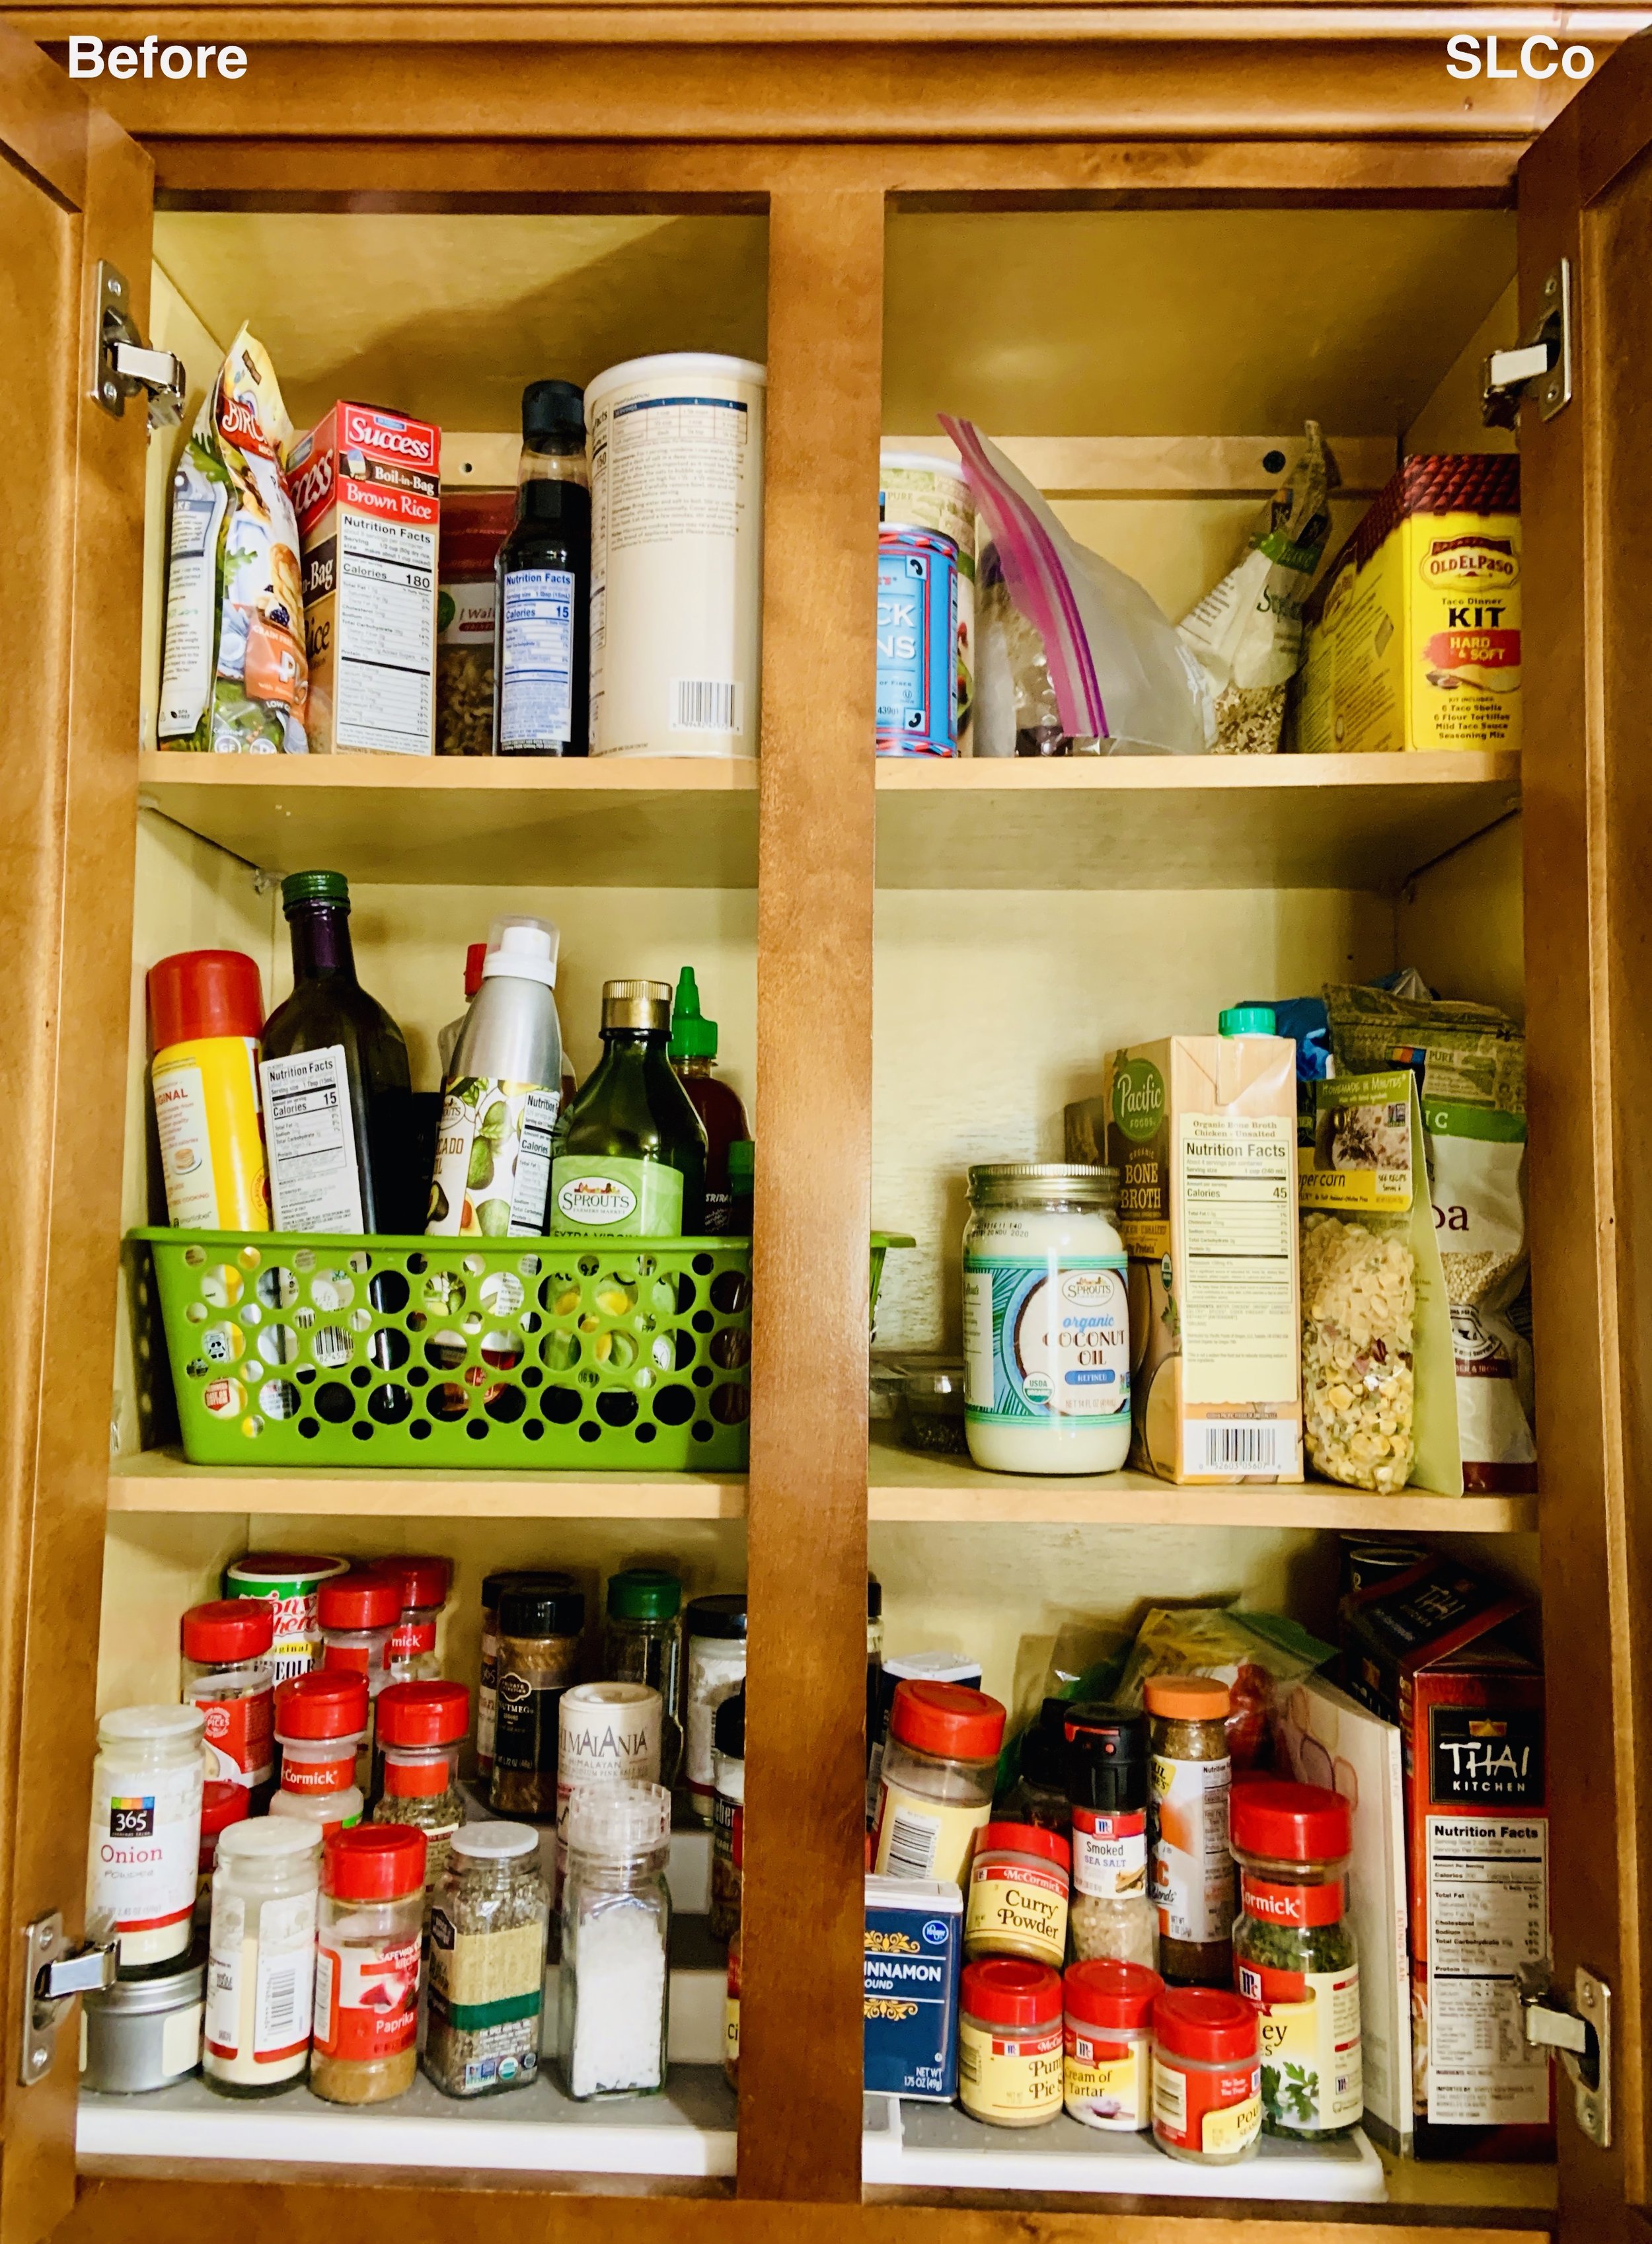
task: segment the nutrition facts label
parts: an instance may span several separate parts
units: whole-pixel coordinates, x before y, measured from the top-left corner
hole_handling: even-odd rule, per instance
[[[1543,2123],[1548,2112],[1548,2072],[1544,2052],[1526,2044],[1515,1976],[1520,1964],[1540,1961],[1547,1953],[1547,1827],[1543,1820],[1429,1816],[1426,1826],[1428,1978],[1428,2114],[1431,2120],[1462,2123]]]
[[[274,1228],[285,1231],[361,1232],[364,1225],[344,1047],[335,1045],[260,1063]]]
[[[351,513],[343,517],[340,544],[338,603],[338,674],[335,741],[342,747],[423,754],[430,752],[431,682],[435,629],[436,532],[423,526],[365,518]]]
[[[1192,1114],[1182,1117],[1176,1155],[1185,1262],[1181,1309],[1184,1397],[1188,1403],[1294,1402],[1299,1348],[1293,1274],[1294,1232],[1297,1220],[1295,1123],[1287,1117]]]

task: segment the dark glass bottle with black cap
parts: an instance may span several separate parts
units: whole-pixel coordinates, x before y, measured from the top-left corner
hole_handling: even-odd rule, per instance
[[[495,753],[500,755],[570,756],[588,754],[591,508],[582,390],[560,379],[530,383],[522,400],[523,446],[518,471],[517,521],[498,553]]]
[[[417,1156],[407,1047],[396,1023],[356,980],[349,925],[348,882],[337,872],[313,870],[288,875],[281,890],[292,945],[294,989],[265,1024],[261,1047],[261,1081],[274,1228],[278,1231],[406,1234],[422,1233],[429,1181]]]

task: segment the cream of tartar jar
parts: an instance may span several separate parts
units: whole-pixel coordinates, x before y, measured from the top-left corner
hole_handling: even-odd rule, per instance
[[[987,1469],[1024,1473],[1080,1474],[1116,1470],[1125,1463],[1130,1440],[1130,1355],[1126,1253],[1111,1218],[1118,1199],[1118,1171],[1092,1165],[1024,1162],[978,1166],[969,1171],[971,1213],[965,1232],[963,1292],[966,1440],[973,1462]]]

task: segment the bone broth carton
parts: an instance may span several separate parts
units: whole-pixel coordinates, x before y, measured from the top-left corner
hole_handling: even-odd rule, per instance
[[[1301,1348],[1296,1198],[1297,1098],[1294,1043],[1273,1034],[1176,1037],[1120,1051],[1112,1058],[1100,1110],[1068,1109],[1069,1145],[1088,1127],[1121,1179],[1117,1226],[1128,1254],[1133,1383],[1132,1463],[1173,1482],[1294,1481],[1302,1477]]]
[[[317,754],[378,752],[430,756],[434,753],[440,429],[383,409],[341,402],[289,452],[288,464],[301,536],[310,694],[308,728],[310,749]]]

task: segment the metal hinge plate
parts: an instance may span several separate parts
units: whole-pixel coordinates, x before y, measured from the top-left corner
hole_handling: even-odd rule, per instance
[[[75,1951],[65,1937],[61,1914],[54,1911],[24,1928],[25,1951],[21,1983],[21,2026],[19,2077],[22,2085],[33,2085],[47,2076],[55,2059],[58,2028],[74,1996],[115,1983],[118,1950],[113,1938],[91,1940],[85,1948]]]
[[[1520,1993],[1527,2043],[1555,2051],[1573,2085],[1576,2120],[1586,2138],[1603,2150],[1611,2144],[1611,1991],[1605,1982],[1581,1966],[1575,1972],[1571,2005],[1550,1992],[1547,1967],[1522,1976]]]
[[[186,371],[181,361],[171,353],[152,350],[146,345],[131,312],[131,290],[124,275],[106,260],[100,260],[95,274],[88,382],[88,395],[112,417],[122,418],[127,397],[146,395],[148,428],[176,425],[181,421],[187,383]]]
[[[1541,419],[1551,420],[1570,402],[1573,395],[1572,268],[1568,259],[1561,259],[1545,279],[1540,313],[1520,348],[1493,353],[1486,362],[1482,400],[1482,419],[1488,427],[1516,428],[1520,404],[1529,397],[1536,402]]]

